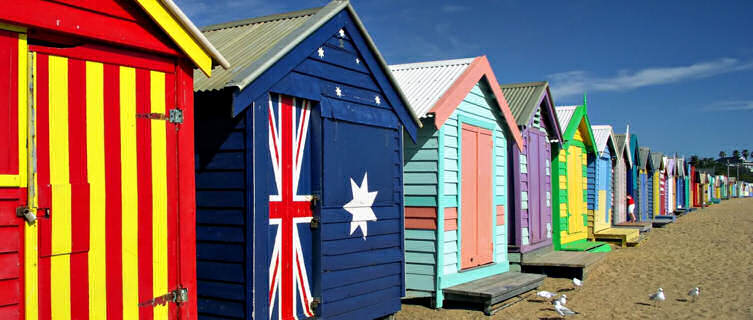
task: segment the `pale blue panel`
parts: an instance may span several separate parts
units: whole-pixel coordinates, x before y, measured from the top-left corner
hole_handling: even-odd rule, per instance
[[[404,187],[404,191],[406,195],[436,195],[437,193],[437,186],[435,185],[405,185]]]
[[[445,182],[456,183],[458,182],[458,175],[457,171],[455,171],[445,170],[445,174],[444,176]]]
[[[407,172],[407,170],[404,174],[404,178],[405,184],[429,184],[436,185],[437,181],[437,177],[436,173],[426,172]]]
[[[431,160],[426,161],[407,161],[404,167],[404,172],[437,172],[438,168],[437,167],[437,161]]]
[[[436,249],[436,242],[432,240],[412,240],[406,239],[405,244],[405,250],[414,252],[435,253]]]
[[[457,231],[455,230],[453,231],[445,231],[444,236],[444,240],[447,241],[456,241],[457,239]]]
[[[407,229],[409,230],[405,230],[405,236],[406,240],[436,240],[436,232],[433,230],[423,230]]]
[[[416,263],[432,265],[436,264],[436,259],[435,254],[431,253],[415,252],[409,251],[405,251],[405,259],[411,263]]]
[[[406,274],[406,288],[409,289],[417,290],[430,291],[434,290],[435,286],[434,276],[432,275],[410,274]]]
[[[410,263],[406,263],[406,274],[412,274],[431,275],[435,275],[435,269],[434,265],[422,264]]]

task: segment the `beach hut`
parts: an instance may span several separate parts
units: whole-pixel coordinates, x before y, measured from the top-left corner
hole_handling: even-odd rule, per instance
[[[612,127],[608,125],[594,125],[592,128],[598,151],[597,160],[588,163],[588,235],[590,240],[616,241],[621,246],[635,245],[638,241],[640,236],[638,228],[617,228],[612,225],[612,215],[614,187],[613,178],[613,169],[617,161],[617,152]]]
[[[507,84],[500,86],[517,124],[521,131],[523,142],[522,150],[511,148],[512,158],[518,161],[510,161],[512,172],[509,187],[510,201],[510,215],[508,225],[508,251],[513,252],[526,253],[539,248],[552,245],[552,191],[551,164],[552,156],[560,147],[563,139],[560,126],[557,120],[548,82],[528,82],[530,83]]]
[[[612,224],[617,225],[628,221],[627,206],[627,201],[626,197],[628,193],[627,190],[629,173],[627,170],[632,167],[632,155],[630,151],[629,134],[615,134],[615,144],[617,148],[616,161],[614,169],[613,178],[614,187],[613,216]]]
[[[674,211],[675,205],[675,200],[674,196],[675,188],[675,162],[673,157],[669,157],[665,156],[662,161],[665,163],[664,178],[664,183],[663,212],[667,215],[672,215]]]
[[[192,69],[198,68],[209,77],[215,64],[229,65],[172,1],[4,1],[0,13],[0,125],[3,129],[0,140],[0,260],[0,319],[133,319],[144,318],[196,319],[196,306],[194,194]]]
[[[651,213],[649,206],[652,188],[649,184],[649,179],[653,173],[650,155],[650,149],[646,147],[639,147],[637,161],[639,164],[637,168],[638,172],[638,185],[639,183],[638,192],[640,200],[635,206],[640,207],[640,215],[639,219],[642,221],[651,221]]]
[[[689,210],[693,210],[693,203],[692,199],[693,193],[692,194],[693,184],[693,180],[694,174],[693,166],[691,165],[689,160],[686,160],[685,167],[685,207]]]
[[[685,169],[686,169],[685,165],[684,158],[676,158],[676,201],[675,208],[679,210],[686,210],[685,201],[686,197],[685,196]]]
[[[507,188],[516,181],[510,174],[510,163],[509,156],[520,152],[524,141],[486,56],[472,58],[393,65],[390,68],[424,126],[419,131],[419,137],[416,143],[405,141],[406,222],[406,286],[410,297],[433,296],[433,307],[441,307],[444,300],[467,300],[475,281],[495,282],[501,288],[503,281],[488,280],[509,271],[508,242],[509,205],[516,190]],[[541,230],[535,229],[536,244],[541,241],[538,237]],[[486,301],[486,310],[496,301]]]
[[[701,203],[702,199],[702,193],[701,176],[700,171],[698,171],[695,165],[690,165],[691,188],[692,198],[691,202],[693,207],[702,207]]]
[[[665,211],[663,206],[664,202],[664,167],[663,154],[656,152],[651,152],[651,156],[653,168],[654,172],[652,181],[653,195],[654,195],[652,204],[653,210],[653,216],[654,218],[659,215],[663,215]]]
[[[611,248],[605,243],[588,241],[587,222],[587,199],[588,195],[587,170],[589,161],[596,161],[597,151],[593,134],[587,112],[587,105],[585,101],[583,105],[557,107],[555,108],[560,126],[563,130],[563,147],[558,153],[552,167],[553,171],[552,180],[554,197],[553,218],[553,243],[555,250],[576,251],[607,251]]]
[[[217,71],[212,79],[197,74],[194,83],[197,113],[196,136],[197,244],[199,311],[206,318],[263,319],[374,319],[398,312],[405,287],[404,195],[403,180],[403,139],[416,139],[419,123],[367,31],[348,1],[332,1],[323,7],[202,27],[203,34],[234,64],[234,69]]]
[[[642,220],[643,211],[641,202],[642,202],[640,170],[641,163],[640,162],[640,153],[637,135],[631,132],[629,135],[629,149],[631,154],[632,166],[628,170],[629,175],[628,178],[629,181],[628,186],[628,194],[631,195],[635,202],[635,208],[634,212],[637,219]],[[627,132],[629,132],[629,124]]]

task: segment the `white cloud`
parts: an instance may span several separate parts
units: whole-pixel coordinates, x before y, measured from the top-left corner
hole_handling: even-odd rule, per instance
[[[622,91],[651,86],[674,83],[692,79],[701,79],[727,73],[753,69],[753,62],[742,62],[738,59],[732,58],[722,58],[716,60],[696,63],[691,65],[672,67],[654,67],[642,69],[637,71],[621,70],[616,75],[609,77],[602,77],[594,76],[585,71],[579,70],[551,74],[547,76],[550,80],[553,94],[559,97],[567,97],[581,94],[587,91]]]
[[[732,100],[728,101],[718,101],[711,104],[703,109],[706,111],[738,111],[753,110],[753,100]]]
[[[441,8],[442,11],[448,13],[454,13],[458,12],[467,11],[471,9],[471,8],[467,6],[457,5],[443,5]]]

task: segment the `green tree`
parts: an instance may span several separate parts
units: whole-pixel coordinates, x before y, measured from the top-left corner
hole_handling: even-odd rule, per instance
[[[747,159],[750,154],[748,149],[743,149],[742,154],[743,157],[747,160]]]
[[[726,156],[726,152],[724,151],[720,151],[719,153],[719,157],[721,158],[725,158]]]
[[[692,155],[690,158],[690,163],[695,166],[698,166],[699,162],[699,157],[696,155]]]
[[[740,151],[736,149],[737,150],[733,150],[733,157],[735,158],[739,158],[740,156]]]

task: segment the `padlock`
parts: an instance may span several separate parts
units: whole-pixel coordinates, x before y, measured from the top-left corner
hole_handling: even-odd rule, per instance
[[[29,224],[33,224],[35,222],[37,218],[35,214],[29,208],[25,207],[18,207],[16,210],[16,215],[19,217],[23,217]]]

